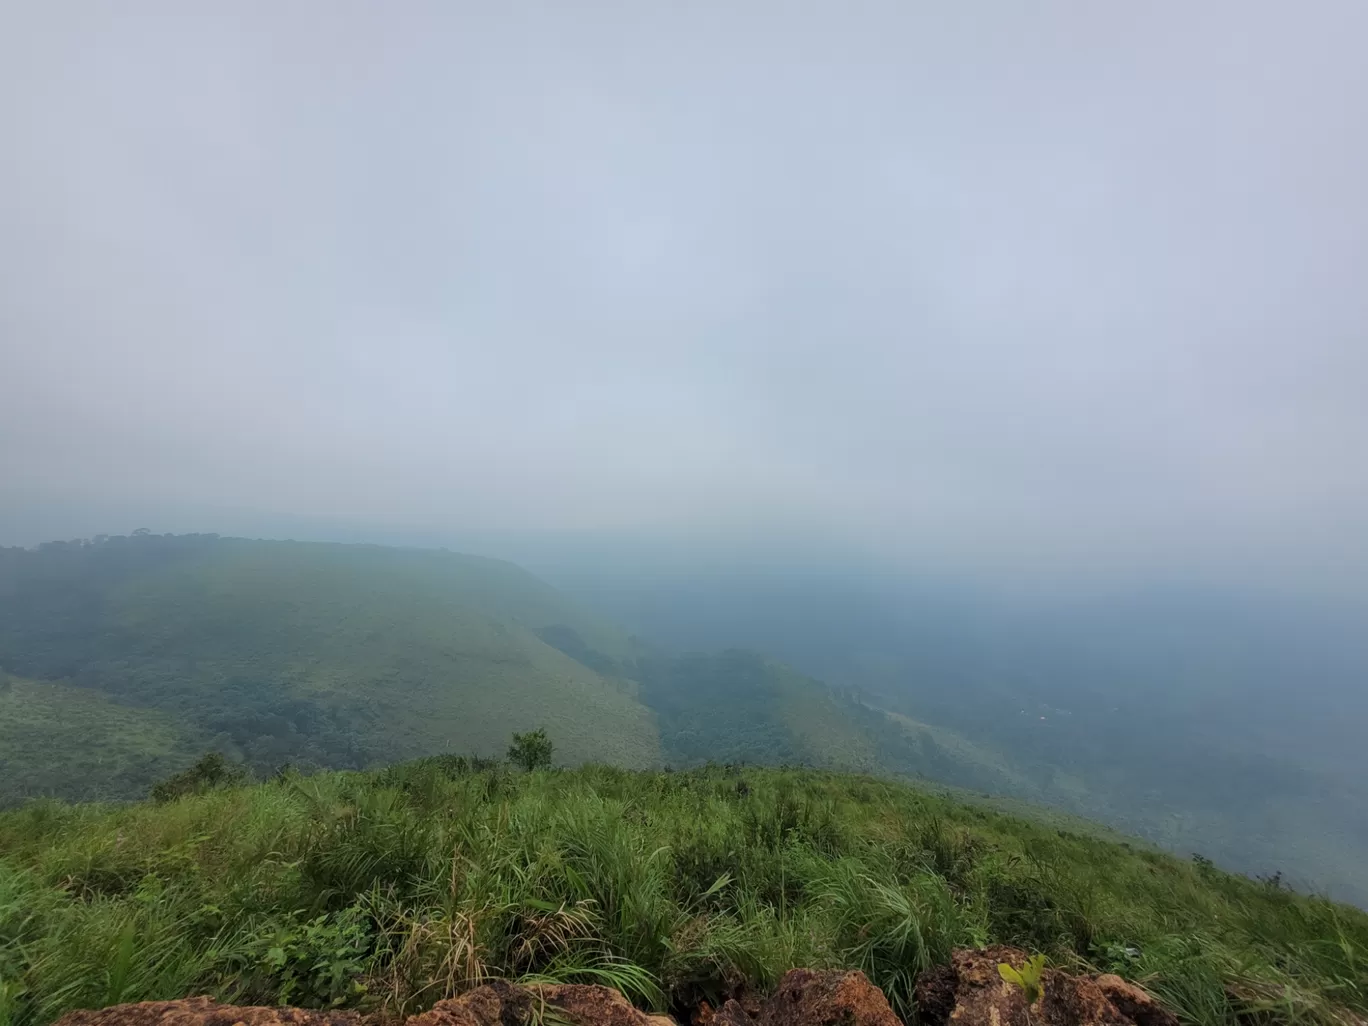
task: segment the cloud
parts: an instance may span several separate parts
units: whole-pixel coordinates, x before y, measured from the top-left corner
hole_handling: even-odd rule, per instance
[[[42,501],[187,503],[475,529],[821,536],[897,560],[981,567],[1261,567],[1274,574],[1368,576],[1368,290],[1368,145],[1368,75],[1355,45],[1368,27],[1363,5],[1203,4],[1200,9],[1119,9],[1057,0],[1025,8],[973,3],[948,12],[897,5],[407,4],[402,8],[307,3],[209,8],[139,1],[109,13],[75,3],[14,7],[0,16],[0,353],[5,371],[0,470],[14,494]]]

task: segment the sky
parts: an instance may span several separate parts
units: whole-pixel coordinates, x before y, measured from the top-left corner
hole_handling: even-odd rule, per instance
[[[1368,590],[1368,61],[1368,6],[1360,2],[960,3],[472,2],[14,3],[0,13],[0,544],[135,527],[216,530],[237,521],[395,526],[431,534],[665,539],[849,551],[891,563],[982,573],[1202,573]]]

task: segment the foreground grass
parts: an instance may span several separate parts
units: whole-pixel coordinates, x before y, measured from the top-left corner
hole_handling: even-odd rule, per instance
[[[858,966],[882,986],[903,1018],[915,1018],[911,987],[919,970],[947,959],[953,946],[1005,942],[1044,952],[1059,966],[1117,971],[1154,989],[1193,1024],[1351,1021],[1347,1011],[1368,1012],[1368,916],[1355,910],[1161,855],[1020,820],[872,778],[804,771],[713,768],[685,773],[632,772],[603,767],[515,775],[502,768],[471,770],[459,759],[429,759],[370,774],[332,773],[213,792],[169,803],[114,807],[37,803],[0,816],[0,1026],[41,1026],[71,1008],[202,993],[237,1002],[347,1005],[399,1016],[494,976],[609,983],[647,1007],[680,1009],[744,983],[766,987],[791,966]]]

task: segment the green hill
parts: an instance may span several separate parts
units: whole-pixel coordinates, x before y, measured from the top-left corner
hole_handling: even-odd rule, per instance
[[[168,802],[99,807],[38,803],[0,815],[0,1024],[42,1026],[70,1008],[207,993],[230,1002],[354,1007],[387,1015],[406,1014],[491,977],[535,977],[616,985],[643,1006],[686,1014],[743,986],[768,987],[791,966],[859,967],[884,989],[904,1021],[915,1022],[912,982],[920,970],[947,960],[953,947],[1003,942],[1045,953],[1057,967],[1117,972],[1150,988],[1194,1026],[1352,1026],[1368,1011],[1368,914],[1196,864],[865,776],[739,767],[653,773],[602,767],[517,773],[440,756],[372,773],[286,774],[264,784],[213,789]]]
[[[627,638],[572,606],[547,585],[511,564],[435,551],[180,536],[147,536],[0,550],[0,667],[17,679],[0,693],[0,802],[45,792],[72,797],[131,797],[209,748],[218,748],[263,772],[285,762],[354,768],[448,750],[495,755],[511,732],[554,721],[562,754],[572,762],[596,756],[639,767],[660,762],[658,734],[633,682],[588,667],[537,637],[549,627],[573,634],[600,657],[601,670],[631,656]]]
[[[513,564],[434,550],[141,534],[0,551],[0,807],[43,795],[85,800],[134,799],[215,749],[262,779],[281,767],[362,769],[449,751],[499,756],[512,732],[545,725],[554,732],[560,764],[604,760],[628,767],[691,767],[707,763],[809,766],[920,779],[981,796],[1051,804],[1180,851],[1201,850],[1226,865],[1262,872],[1303,869],[1297,878],[1334,881],[1339,894],[1363,900],[1363,876],[1351,823],[1341,832],[1325,829],[1323,809],[1272,794],[1258,835],[1237,808],[1213,807],[1198,821],[1169,816],[1157,830],[1143,803],[1106,802],[1105,771],[1074,771],[1006,754],[1008,745],[883,708],[858,690],[834,688],[754,652],[663,654],[587,612]],[[1277,834],[1277,859],[1263,835]],[[1077,742],[1102,746],[1102,735]]]
[[[552,725],[561,762],[607,759],[628,766],[752,763],[791,764],[918,776],[980,790],[1014,793],[1010,773],[954,735],[873,710],[852,692],[839,692],[752,652],[663,656],[580,609],[548,585],[510,563],[432,550],[142,534],[0,551],[0,668],[10,683],[0,687],[0,805],[43,794],[82,799],[134,798],[209,750],[219,750],[263,776],[284,765],[358,769],[445,751],[498,755],[511,731]]]

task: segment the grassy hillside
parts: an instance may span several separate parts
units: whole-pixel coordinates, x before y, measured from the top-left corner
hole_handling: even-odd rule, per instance
[[[352,768],[451,749],[495,755],[511,731],[555,721],[562,756],[569,761],[606,757],[630,766],[659,762],[657,731],[632,682],[595,671],[542,641],[535,632],[553,627],[572,633],[610,664],[629,655],[627,639],[579,611],[548,586],[510,564],[441,552],[188,536],[146,536],[0,552],[0,669],[40,684],[22,684],[2,701],[43,725],[43,744],[33,734],[0,727],[0,758],[30,768],[0,784],[0,802],[37,792],[80,797],[137,796],[162,772],[165,757],[187,762],[207,747],[217,747],[265,772],[285,761]],[[106,715],[125,728],[86,732],[87,721]],[[70,755],[83,743],[96,748],[95,766]]]
[[[1283,873],[1304,889],[1321,889],[1368,907],[1368,747],[1361,738],[1368,714],[1368,633],[1361,604],[1239,591],[1221,593],[1188,588],[998,591],[962,582],[876,573],[864,566],[803,574],[800,568],[708,567],[702,559],[686,573],[612,564],[552,577],[571,593],[664,643],[686,648],[751,647],[836,687],[858,689],[873,705],[916,721],[911,733],[930,753],[935,779],[1064,809],[1184,853],[1199,852],[1250,874]]]
[[[755,653],[737,650],[713,655],[696,654],[666,659],[640,659],[637,669],[644,683],[642,697],[657,714],[665,757],[675,765],[690,766],[710,761],[812,766],[853,771],[890,773],[936,781],[969,790],[1018,795],[1031,785],[990,749],[974,745],[953,732],[870,707],[857,692],[835,689]]]
[[[67,792],[72,780],[89,781],[83,792],[92,799],[115,799],[146,792],[146,780],[163,778],[200,754],[208,739],[186,730],[178,720],[156,710],[121,705],[99,691],[55,683],[11,679],[0,683],[0,804],[11,798]]]
[[[766,986],[790,966],[860,966],[886,991],[902,1016],[915,1015],[910,988],[917,971],[948,958],[952,946],[1004,941],[1047,953],[1057,966],[1111,970],[1145,983],[1194,1024],[1352,1023],[1345,1009],[1368,1013],[1368,915],[1160,854],[1026,821],[865,776],[737,768],[665,773],[594,767],[520,775],[447,757],[365,774],[286,775],[270,783],[212,791],[160,805],[81,806],[41,803],[0,815],[0,1026],[41,1026],[69,1008],[208,992],[226,1000],[410,1011],[493,976],[608,982],[646,1006],[679,1010],[747,982]]]
[[[89,799],[140,798],[154,781],[214,748],[265,777],[281,764],[355,769],[448,750],[498,755],[510,732],[553,723],[561,762],[608,758],[619,764],[693,766],[710,761],[803,765],[917,776],[993,793],[1018,793],[1000,765],[950,733],[892,717],[753,652],[667,656],[651,653],[512,564],[438,551],[182,536],[148,535],[0,551],[0,668],[21,678],[1,695],[0,804],[42,794]]]
[[[1362,825],[1332,808],[1266,787],[1255,804],[1239,795],[1263,777],[1202,776],[1204,801],[1193,815],[1156,818],[1149,797],[1107,803],[1108,783],[1131,772],[1132,762],[1094,767],[1106,747],[1125,745],[1112,729],[1060,734],[1074,718],[1004,715],[999,701],[976,713],[1004,738],[962,731],[871,706],[862,692],[831,687],[752,651],[666,656],[587,614],[549,586],[511,564],[441,551],[149,535],[0,552],[0,807],[41,795],[107,800],[143,797],[152,784],[216,749],[264,779],[281,766],[358,769],[446,751],[500,755],[511,731],[552,726],[562,765],[607,758],[619,765],[691,767],[709,762],[807,766],[894,775],[951,785],[969,792],[1055,804],[1183,852],[1200,850],[1227,865],[1264,872],[1297,867],[1300,880],[1335,882],[1338,892],[1363,901]],[[1010,733],[1028,734],[1040,757],[1021,759],[1025,742]],[[1244,828],[1258,810],[1258,830]],[[1146,782],[1127,780],[1130,794]]]

